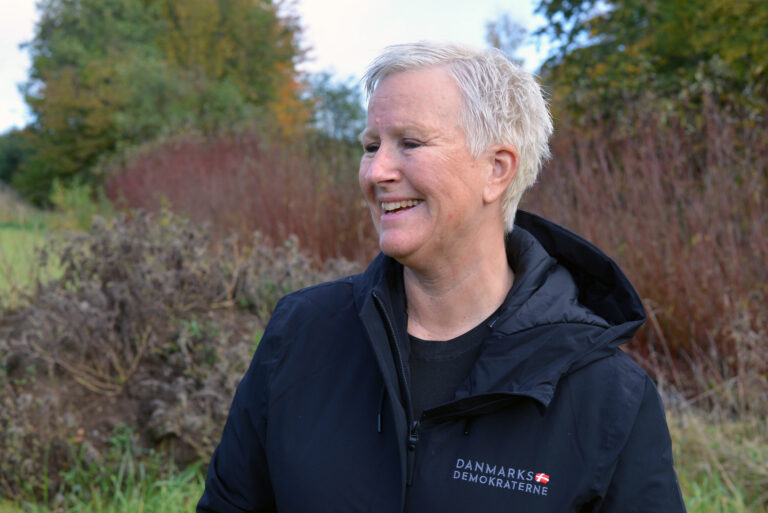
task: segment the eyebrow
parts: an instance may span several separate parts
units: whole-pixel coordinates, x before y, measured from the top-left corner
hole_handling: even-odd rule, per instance
[[[391,131],[401,135],[408,133],[415,130],[419,137],[426,137],[426,134],[430,132],[429,128],[418,123],[411,123],[407,124],[393,126]],[[358,140],[362,143],[366,137],[374,138],[378,137],[378,130],[371,130],[365,127],[358,136]]]
[[[376,138],[380,137],[380,131],[376,128],[366,127],[360,132],[359,137],[361,141],[366,138]]]
[[[371,131],[366,128],[361,131],[358,136],[358,140],[361,144],[365,141],[363,140],[373,131]]]

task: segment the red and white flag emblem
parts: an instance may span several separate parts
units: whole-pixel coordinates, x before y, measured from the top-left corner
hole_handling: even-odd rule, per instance
[[[541,483],[546,484],[549,482],[550,478],[547,474],[541,473],[537,473],[535,476],[535,481]]]

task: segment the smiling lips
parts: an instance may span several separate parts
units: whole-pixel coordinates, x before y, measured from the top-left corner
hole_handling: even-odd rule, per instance
[[[381,208],[385,214],[390,214],[402,211],[408,209],[417,205],[423,201],[421,200],[401,200],[403,201],[381,202]]]

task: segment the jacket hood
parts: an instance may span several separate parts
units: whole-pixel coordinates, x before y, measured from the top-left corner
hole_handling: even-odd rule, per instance
[[[515,273],[515,281],[503,305],[491,321],[492,334],[485,342],[473,370],[456,394],[456,401],[438,409],[447,413],[459,407],[463,411],[487,408],[491,397],[495,396],[498,401],[508,400],[510,395],[531,397],[546,407],[551,400],[558,382],[566,375],[615,353],[619,345],[631,339],[645,320],[645,312],[637,293],[619,267],[597,247],[570,231],[541,217],[518,210],[514,230],[507,235],[508,260]],[[391,258],[379,255],[355,284],[356,303],[361,312],[375,294],[383,306],[396,340],[407,341],[401,266]],[[483,401],[475,400],[482,395]]]
[[[617,264],[597,247],[578,235],[559,225],[534,214],[518,210],[515,225],[528,231],[551,257],[568,270],[575,282],[579,292],[578,301],[613,325],[636,321],[644,322],[646,315],[642,302],[634,288]]]

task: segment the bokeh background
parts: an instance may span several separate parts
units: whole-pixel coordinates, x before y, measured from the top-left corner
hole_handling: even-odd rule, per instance
[[[618,261],[637,288],[648,312],[648,323],[625,349],[655,378],[666,404],[680,482],[690,512],[766,511],[768,507],[768,307],[768,231],[768,90],[768,4],[760,0],[476,1],[396,1],[385,3],[318,0],[44,0],[6,3],[0,7],[0,497],[0,511],[189,511],[201,493],[207,460],[218,439],[233,392],[278,298],[294,289],[362,270],[378,249],[356,180],[365,110],[358,80],[367,62],[387,44],[424,39],[456,40],[480,46],[494,45],[538,76],[550,99],[556,128],[550,161],[521,205],[581,233]]]

